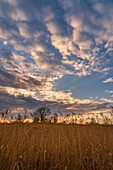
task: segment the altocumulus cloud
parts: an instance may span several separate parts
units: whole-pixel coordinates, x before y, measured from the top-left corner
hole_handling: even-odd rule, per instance
[[[104,81],[102,82],[105,83],[109,83],[113,82],[113,78],[109,78]]]
[[[99,102],[88,99],[80,99],[75,97],[72,92],[57,89],[56,83],[66,75],[72,75],[78,78],[98,73],[100,75],[105,76],[110,73],[113,68],[112,60],[113,52],[113,31],[112,27],[113,23],[113,1],[107,0],[100,1],[98,0],[87,1],[79,0],[64,0],[53,0],[55,1],[47,0],[0,0],[0,104],[1,109],[8,107],[14,108],[19,107],[25,107],[31,109],[45,105],[52,108],[54,111],[60,108],[66,112],[74,110],[76,113],[79,112],[83,113],[103,111],[109,109],[108,103],[110,103],[110,99],[101,98]],[[112,78],[103,80],[103,83],[112,82]],[[101,101],[107,102],[105,104]]]

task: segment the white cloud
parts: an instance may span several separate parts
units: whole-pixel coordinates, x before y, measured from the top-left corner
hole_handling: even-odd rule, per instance
[[[59,34],[60,30],[56,22],[52,21],[49,21],[49,23],[48,21],[46,25],[51,34]]]
[[[113,91],[106,90],[106,92],[111,94],[112,92],[113,94]]]
[[[21,36],[25,38],[31,38],[31,34],[30,34],[28,25],[25,23],[19,23],[18,26],[19,31]]]
[[[105,83],[112,83],[113,82],[113,78],[109,78],[104,81],[102,82]]]
[[[113,100],[111,99],[101,98],[100,100],[105,102],[112,103],[113,103]]]

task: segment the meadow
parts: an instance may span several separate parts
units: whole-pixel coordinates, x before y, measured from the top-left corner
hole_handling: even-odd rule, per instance
[[[92,169],[96,170],[101,169],[109,170],[113,169],[113,126],[107,125],[81,125],[51,124],[43,124],[39,123],[33,124],[14,123],[10,124],[0,124],[0,170],[88,170]]]

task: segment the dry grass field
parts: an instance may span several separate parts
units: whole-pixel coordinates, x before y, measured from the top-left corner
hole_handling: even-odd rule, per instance
[[[91,125],[67,125],[59,124],[53,125],[55,124],[26,124],[16,123],[14,124],[0,124],[0,170],[85,170],[83,169],[90,170],[95,170],[102,169],[109,170],[113,169],[113,126]]]

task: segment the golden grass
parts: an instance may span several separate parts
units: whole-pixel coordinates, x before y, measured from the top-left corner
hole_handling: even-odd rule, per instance
[[[113,126],[91,125],[85,126],[87,125],[63,125],[55,124],[57,125],[47,124],[26,124],[16,123],[14,124],[0,124],[0,170],[72,170],[97,169],[113,169]]]

